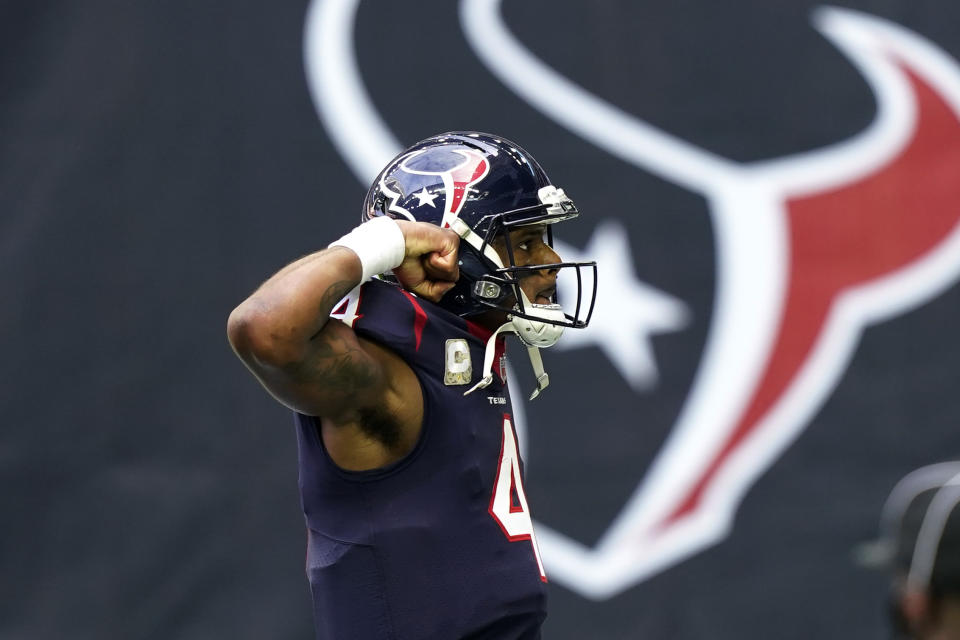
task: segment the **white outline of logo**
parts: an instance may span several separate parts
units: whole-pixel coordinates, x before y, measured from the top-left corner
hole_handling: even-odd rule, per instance
[[[444,209],[441,226],[449,227],[452,221],[457,218],[465,203],[471,186],[483,180],[489,174],[490,164],[481,152],[470,149],[450,149],[455,153],[463,158],[463,162],[451,168],[441,171],[429,171],[417,170],[407,166],[408,161],[421,154],[425,151],[418,150],[404,156],[399,163],[399,168],[408,173],[417,175],[430,176],[439,176],[443,182],[445,194]],[[390,191],[382,179],[380,188],[394,196],[390,209],[398,212],[412,220],[416,219],[407,210],[395,204],[400,195]],[[471,167],[475,168],[483,166],[483,172],[476,176],[471,175],[467,180],[457,181],[454,175],[461,172],[464,167]],[[458,183],[463,192],[459,199],[455,199]]]
[[[931,42],[895,24],[852,10],[824,7],[815,13],[815,26],[855,64],[878,98],[875,122],[853,139],[813,152],[749,164],[734,163],[665,133],[590,94],[540,62],[511,35],[500,17],[500,0],[461,0],[461,21],[470,44],[491,72],[523,99],[572,132],[629,163],[706,197],[716,231],[718,266],[715,306],[705,351],[689,395],[672,432],[641,484],[594,548],[587,547],[538,522],[538,536],[550,577],[589,598],[606,599],[725,538],[745,492],[796,438],[829,395],[847,366],[864,327],[913,309],[940,294],[957,280],[960,269],[960,229],[956,228],[934,249],[902,270],[839,294],[809,357],[773,405],[754,426],[745,441],[724,462],[692,514],[659,529],[737,423],[757,387],[783,311],[787,262],[786,199],[844,186],[878,171],[906,145],[916,121],[915,99],[900,62],[934,88],[955,113],[960,114],[960,66]],[[334,143],[360,180],[372,175],[402,148],[379,117],[364,90],[353,54],[351,37],[358,0],[313,0],[307,16],[305,47],[308,82],[322,120]]]
[[[449,227],[452,220],[456,218],[467,199],[468,192],[471,186],[481,181],[489,172],[490,163],[480,152],[468,149],[452,149],[453,152],[463,157],[463,162],[449,169],[442,171],[427,171],[417,170],[407,166],[408,161],[424,152],[422,149],[404,155],[398,162],[399,169],[411,174],[429,176],[439,176],[444,186],[445,195],[443,216],[441,220],[441,226]],[[403,216],[412,221],[417,219],[406,209],[396,204],[404,195],[392,190],[382,177],[380,183],[381,192],[390,195],[390,202],[388,210]],[[460,181],[464,193],[459,200],[455,200],[457,184],[454,175],[463,168],[469,166],[478,167],[482,163],[483,167],[483,173],[466,181]]]

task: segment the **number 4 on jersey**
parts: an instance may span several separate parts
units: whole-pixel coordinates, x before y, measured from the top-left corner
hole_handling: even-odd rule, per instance
[[[330,317],[340,321],[352,328],[361,316],[358,312],[360,300],[360,285],[352,290],[334,306],[330,313]]]
[[[542,581],[547,581],[531,519],[522,482],[517,444],[510,416],[505,414],[503,420],[503,433],[499,466],[488,511],[500,526],[506,536],[511,542],[529,540],[532,546]],[[517,497],[515,504],[513,496]]]

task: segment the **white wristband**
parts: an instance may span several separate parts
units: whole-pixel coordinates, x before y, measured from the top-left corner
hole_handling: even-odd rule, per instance
[[[388,272],[401,264],[405,256],[405,240],[402,232],[396,221],[388,216],[379,216],[358,226],[349,233],[329,245],[329,247],[340,246],[350,249],[357,255],[361,262],[363,273],[361,284],[369,280],[372,276]]]

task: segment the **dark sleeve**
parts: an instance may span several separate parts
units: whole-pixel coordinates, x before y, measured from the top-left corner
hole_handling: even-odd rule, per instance
[[[377,280],[371,280],[351,292],[333,308],[331,317],[352,327],[358,335],[384,345],[412,364],[418,352],[427,317],[418,299],[398,286]]]

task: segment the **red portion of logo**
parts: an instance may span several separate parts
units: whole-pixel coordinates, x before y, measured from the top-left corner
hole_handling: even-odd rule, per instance
[[[661,526],[674,523],[695,510],[719,468],[783,396],[809,358],[839,295],[850,288],[870,283],[907,266],[938,246],[960,221],[960,178],[956,177],[960,161],[960,124],[955,113],[924,80],[905,69],[917,100],[917,127],[903,151],[884,168],[856,183],[808,197],[791,198],[787,202],[790,259],[785,305],[774,345],[759,384],[738,424],[687,496]]]
[[[450,172],[453,184],[453,193],[448,196],[448,212],[452,214],[458,213],[464,204],[468,186],[477,182],[486,175],[489,168],[487,160],[478,152],[467,152],[473,161],[468,161]]]

